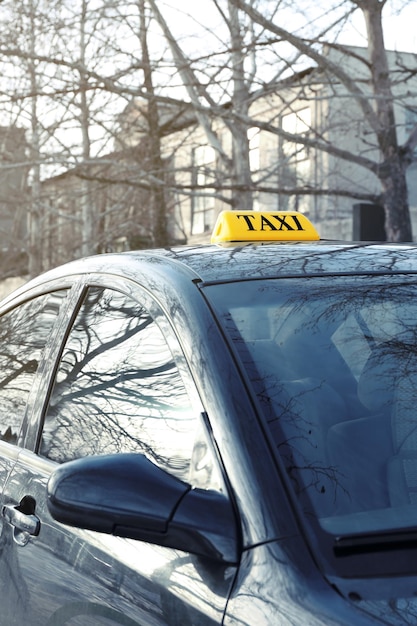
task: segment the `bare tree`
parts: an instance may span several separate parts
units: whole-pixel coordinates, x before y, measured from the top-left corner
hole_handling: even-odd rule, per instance
[[[217,152],[226,173],[214,188],[215,193],[231,191],[231,206],[242,208],[252,207],[253,193],[278,194],[295,197],[323,195],[344,197],[383,205],[386,217],[386,231],[388,239],[394,241],[412,240],[406,175],[417,141],[417,129],[400,145],[394,107],[399,100],[392,88],[392,74],[383,40],[382,11],[387,0],[347,1],[338,6],[338,11],[326,11],[302,36],[282,27],[282,13],[288,10],[284,2],[247,2],[243,0],[212,0],[229,35],[222,48],[207,47],[207,51],[198,58],[187,53],[156,2],[148,0],[153,12],[170,46],[173,60],[207,140]],[[255,173],[249,164],[250,142],[247,132],[255,129],[278,137],[279,145],[284,146],[280,162],[270,163]],[[337,34],[344,26],[356,7],[366,16],[368,48],[367,57],[349,48],[337,45]],[[318,163],[327,157],[327,178],[320,180],[306,177],[301,180],[282,175],[285,162],[298,161],[306,148]],[[321,127],[299,117],[300,103],[320,99],[319,83],[327,88],[327,98],[342,104],[332,105],[334,112]],[[231,154],[226,152],[219,135],[219,120],[230,132],[234,144]],[[255,103],[268,98],[275,93],[275,103],[271,105],[270,116],[259,115]],[[293,112],[298,119],[298,128],[288,129],[282,125],[283,112]],[[359,128],[357,141],[343,142],[342,135],[355,134],[351,129],[353,119]],[[404,68],[403,81],[413,76],[410,68]],[[366,178],[361,170],[367,170],[368,184],[361,187],[360,180]],[[301,68],[301,73],[289,74],[290,67]],[[224,74],[228,71],[230,88],[225,86]],[[346,171],[350,172],[350,183],[345,187]],[[267,52],[274,55],[268,69]],[[354,75],[359,66],[359,76]]]
[[[174,62],[181,77],[188,96],[195,109],[196,117],[204,130],[207,140],[216,151],[231,181],[230,188],[232,192],[231,204],[235,207],[251,209],[252,205],[251,180],[249,157],[249,145],[247,136],[250,83],[247,78],[244,66],[245,61],[244,46],[244,25],[239,18],[238,12],[231,2],[227,1],[227,13],[217,5],[229,32],[231,55],[230,53],[232,78],[231,115],[222,116],[222,120],[231,134],[233,144],[232,155],[228,155],[222,146],[217,129],[213,121],[213,114],[219,108],[219,104],[192,68],[192,62],[181,48],[177,40],[154,0],[149,0],[153,13],[163,32],[170,46]]]
[[[81,12],[79,22],[80,27],[79,42],[80,58],[79,83],[80,99],[79,103],[80,115],[80,128],[82,136],[82,158],[85,163],[91,158],[90,137],[90,115],[88,99],[88,76],[86,70],[86,54],[87,40],[86,25],[87,18],[88,0],[82,0],[81,7]],[[82,207],[83,229],[83,239],[82,252],[85,256],[94,251],[95,245],[94,220],[90,189],[90,182],[87,176],[82,182],[83,193],[81,197]]]
[[[165,200],[165,191],[163,186],[164,172],[164,166],[161,151],[161,136],[158,105],[153,80],[153,75],[148,43],[148,19],[146,13],[146,5],[145,0],[139,0],[139,11],[140,17],[139,38],[143,63],[143,82],[147,97],[147,117],[148,131],[147,136],[149,148],[150,170],[152,177],[150,184],[151,218],[153,243],[157,246],[166,246],[169,242],[169,238],[167,226],[167,206]]]
[[[281,27],[277,20],[268,18],[250,3],[243,0],[230,0],[233,4],[241,10],[264,29],[290,44],[301,53],[310,59],[338,82],[342,84],[353,99],[357,102],[367,126],[374,133],[380,156],[379,161],[365,158],[359,159],[357,154],[347,151],[339,152],[335,146],[327,146],[318,141],[314,142],[314,147],[327,152],[332,152],[346,161],[355,162],[366,168],[380,180],[382,192],[380,198],[385,210],[387,236],[390,241],[410,241],[412,236],[407,192],[406,171],[412,159],[412,154],[417,142],[417,125],[413,130],[405,143],[400,147],[394,111],[394,98],[388,61],[384,43],[382,23],[382,12],[387,0],[350,0],[349,4],[353,4],[362,11],[366,22],[368,41],[368,59],[359,59],[367,69],[371,78],[372,95],[366,92],[361,86],[344,68],[342,63],[336,64],[314,46],[311,41],[298,36]]]
[[[401,144],[394,109],[398,100],[398,84],[413,77],[413,69],[397,63],[395,85],[383,42],[382,12],[387,0],[346,0],[335,14],[329,11],[300,31],[283,28],[288,3],[263,0],[209,0],[220,29],[194,22],[204,37],[204,45],[190,47],[188,38],[181,38],[167,6],[152,0],[133,0],[122,4],[104,0],[92,5],[86,0],[75,3],[46,3],[42,0],[0,4],[1,15],[9,15],[10,29],[3,31],[0,48],[3,73],[0,98],[13,123],[28,129],[31,148],[25,167],[31,167],[31,274],[60,260],[112,248],[114,241],[144,238],[148,245],[165,245],[173,240],[169,228],[173,204],[198,196],[237,208],[251,208],[255,201],[271,208],[285,208],[293,198],[298,202],[321,195],[383,203],[385,210],[388,239],[411,240],[411,231],[405,174],[417,142],[416,128]],[[338,33],[356,8],[365,15],[368,32],[368,56],[336,43]],[[334,109],[321,126],[303,116],[302,106],[319,105],[326,97]],[[176,159],[180,152],[195,152],[205,142],[215,155],[209,164]],[[305,157],[317,164],[326,161],[327,179],[300,174],[295,171]],[[255,164],[254,139],[265,142],[257,154],[268,152],[269,157]],[[353,144],[340,141],[341,136],[353,136],[353,115],[358,140]],[[375,186],[355,184],[364,170]],[[52,253],[40,269],[37,257],[48,248]],[[284,124],[285,114],[295,122],[293,126]],[[349,63],[360,72],[358,76],[348,70]]]

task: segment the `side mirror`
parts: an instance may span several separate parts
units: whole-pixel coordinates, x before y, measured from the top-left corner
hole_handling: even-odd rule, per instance
[[[240,550],[239,536],[232,504],[226,495],[217,492],[195,489],[164,471],[141,454],[117,454],[87,457],[62,464],[52,473],[47,486],[48,508],[53,518],[62,523],[81,528],[144,541],[185,551],[229,564],[238,563]]]

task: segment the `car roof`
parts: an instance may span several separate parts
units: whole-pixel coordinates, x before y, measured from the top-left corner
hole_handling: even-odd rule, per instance
[[[163,276],[166,281],[180,284],[182,280],[204,283],[214,283],[264,278],[339,275],[353,275],[417,273],[417,244],[409,243],[405,244],[350,242],[339,242],[321,240],[313,242],[288,242],[272,243],[182,246],[169,248],[101,254],[72,261],[47,272],[30,281],[4,299],[4,304],[30,287],[37,287],[50,281],[72,276],[102,273],[116,275],[134,280],[141,276]]]
[[[320,240],[316,242],[290,242],[219,246],[210,246],[188,247],[163,251],[162,254],[169,259],[174,259],[192,270],[204,282],[217,282],[261,278],[335,274],[406,273],[417,271],[417,244],[400,244],[352,242],[336,242]],[[136,253],[126,253],[132,255]]]

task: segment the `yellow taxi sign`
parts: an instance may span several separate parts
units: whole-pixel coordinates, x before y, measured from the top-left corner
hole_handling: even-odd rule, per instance
[[[294,211],[249,211],[227,210],[221,212],[218,217],[211,238],[211,243],[240,242],[281,241],[312,241],[321,239],[309,219],[304,214]]]

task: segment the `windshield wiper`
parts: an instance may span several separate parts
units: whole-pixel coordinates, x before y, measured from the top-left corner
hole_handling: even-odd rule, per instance
[[[333,548],[335,556],[341,557],[350,555],[404,549],[417,548],[417,526],[416,528],[394,529],[376,533],[363,533],[352,535],[347,535],[336,537],[334,543]]]

